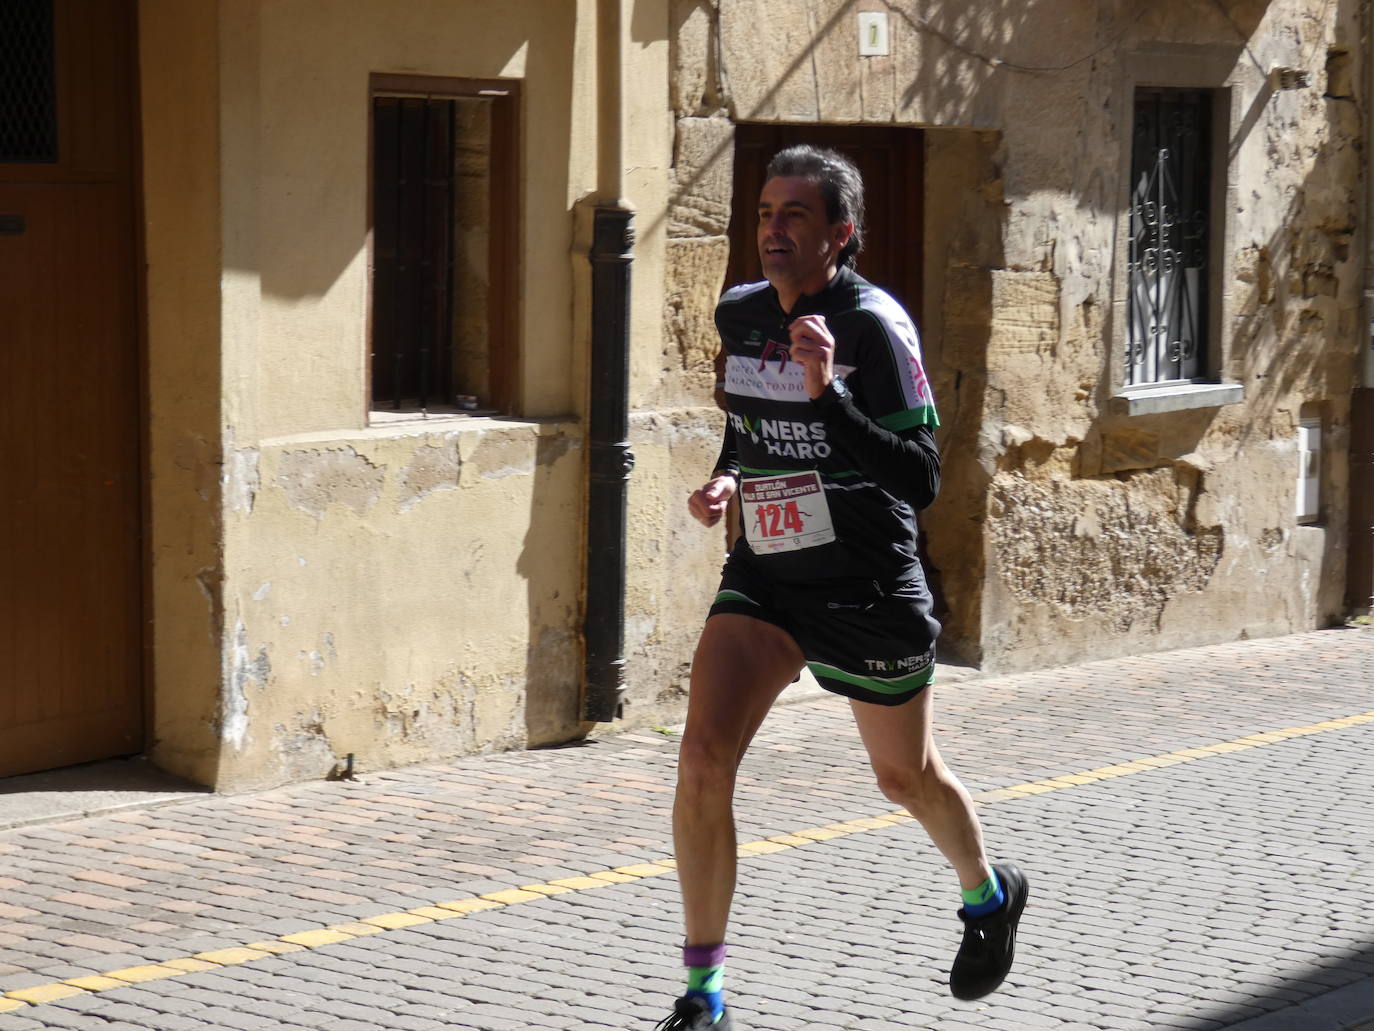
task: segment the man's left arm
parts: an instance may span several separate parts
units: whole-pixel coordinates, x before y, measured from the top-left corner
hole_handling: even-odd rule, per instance
[[[888,429],[872,419],[858,408],[851,392],[839,392],[832,382],[813,403],[821,414],[828,436],[856,459],[864,472],[886,491],[918,510],[928,507],[938,494],[940,483],[940,456],[931,425],[920,424],[898,431]]]
[[[898,325],[874,315],[870,333],[858,345],[859,366],[853,375],[869,409],[887,413],[875,418],[859,407],[848,384],[836,384],[833,369],[834,339],[823,316],[805,316],[791,324],[791,355],[804,364],[806,389],[826,425],[828,435],[858,462],[864,472],[891,494],[918,509],[926,508],[939,492],[940,458],[933,431],[937,421],[914,330],[909,321]]]

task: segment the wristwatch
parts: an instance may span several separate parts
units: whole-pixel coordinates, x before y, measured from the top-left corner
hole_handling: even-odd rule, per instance
[[[842,401],[851,396],[851,392],[846,382],[841,377],[833,377],[829,385],[829,389],[834,393],[836,400]]]

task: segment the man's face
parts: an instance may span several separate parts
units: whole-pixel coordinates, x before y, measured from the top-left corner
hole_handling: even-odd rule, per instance
[[[826,286],[838,262],[840,252],[852,233],[852,225],[848,223],[829,223],[820,187],[809,179],[798,177],[778,177],[767,180],[761,192],[758,209],[757,241],[763,273],[773,286],[803,293],[813,293]]]

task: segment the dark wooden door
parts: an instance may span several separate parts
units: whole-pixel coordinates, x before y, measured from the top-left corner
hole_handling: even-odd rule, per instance
[[[4,456],[0,506],[0,776],[138,752],[143,742],[140,402],[134,236],[134,70],[132,5],[126,0],[4,0],[0,5],[0,455]]]
[[[746,124],[736,126],[733,204],[730,232],[731,251],[725,286],[762,279],[756,244],[757,204],[768,162],[777,151],[794,144],[805,143],[837,150],[856,164],[865,182],[867,238],[856,268],[866,278],[893,295],[920,325],[923,247],[922,212],[924,157],[922,130],[907,127],[761,124]]]

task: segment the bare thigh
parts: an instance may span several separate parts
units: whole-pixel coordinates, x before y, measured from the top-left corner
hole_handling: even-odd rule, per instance
[[[770,623],[735,613],[722,613],[708,618],[693,660],[687,721],[683,742],[684,755],[737,765],[778,695],[798,674],[805,660],[800,649],[789,633]]]
[[[851,700],[851,708],[870,761],[881,780],[886,772],[911,776],[921,774],[940,762],[934,743],[931,728],[933,705],[933,686],[928,686],[918,695],[902,705],[888,707]]]

